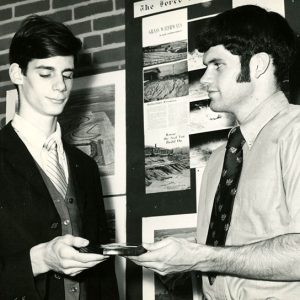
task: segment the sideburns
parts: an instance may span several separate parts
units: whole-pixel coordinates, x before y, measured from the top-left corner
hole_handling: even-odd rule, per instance
[[[240,57],[241,65],[241,71],[237,77],[236,81],[239,83],[248,82],[250,82],[250,69],[249,67],[250,59],[247,58],[249,57],[242,56]]]

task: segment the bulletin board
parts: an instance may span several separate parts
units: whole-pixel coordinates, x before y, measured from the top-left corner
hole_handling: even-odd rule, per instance
[[[292,1],[276,1],[216,0],[212,1],[200,0],[150,0],[133,2],[126,0],[126,127],[127,137],[127,242],[134,244],[157,241],[168,236],[189,236],[195,233],[197,208],[197,199],[203,171],[210,154],[222,143],[226,142],[228,132],[235,123],[234,118],[228,114],[215,113],[209,109],[209,99],[204,88],[199,81],[204,72],[204,67],[201,63],[201,54],[195,48],[195,39],[198,31],[212,16],[236,6],[247,4],[258,4],[276,11],[286,16],[296,31],[300,28],[299,21],[295,21],[295,9],[300,11],[300,6]],[[185,299],[198,299],[192,287],[189,276],[171,279],[173,282],[182,283],[182,290],[170,286],[170,282],[148,272],[128,261],[126,271],[126,300],[145,299],[177,299],[184,290]],[[287,84],[293,88],[289,94],[291,102],[299,103],[299,82],[298,69],[293,67],[293,80]],[[170,295],[174,292],[179,295]]]

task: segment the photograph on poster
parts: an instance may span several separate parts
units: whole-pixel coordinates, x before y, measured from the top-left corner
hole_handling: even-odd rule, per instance
[[[190,272],[186,272],[184,273],[179,273],[162,276],[158,274],[154,274],[155,295],[155,299],[161,300],[166,299],[171,299],[186,300],[193,299],[193,292],[192,281]],[[156,242],[168,237],[184,238],[195,237],[196,233],[196,228],[195,227],[191,228],[184,228],[170,229],[154,230],[154,241]]]
[[[180,97],[188,95],[189,89],[189,84],[187,68],[187,61],[186,60],[175,63],[160,65],[153,68],[144,69],[144,102],[146,103],[159,100]]]
[[[104,200],[105,209],[107,218],[108,228],[110,235],[110,243],[126,243],[126,196],[117,196],[113,197],[105,197]],[[120,300],[125,300],[125,289],[126,281],[125,283],[126,273],[126,262],[125,258],[116,255],[115,260],[115,266],[120,296]]]
[[[143,48],[143,63],[144,67],[160,64],[176,61],[183,60],[187,58],[187,40],[182,40],[184,41],[178,41],[152,46],[150,46]]]
[[[207,67],[203,64],[203,52],[199,52],[198,49],[194,49],[193,51],[188,51],[187,57],[188,63],[188,71],[198,70],[199,69],[203,69]]]
[[[203,53],[198,50],[199,45],[197,41],[200,29],[204,27],[207,23],[209,20],[211,16],[207,16],[196,20],[189,20],[188,25],[188,70],[190,71],[207,68],[206,67],[203,63]]]
[[[205,72],[206,69],[198,69],[200,70],[195,70],[188,72],[189,82],[189,94],[188,98],[190,101],[198,99],[207,99],[208,97],[207,89],[207,85],[201,84],[200,81],[201,78]]]
[[[235,119],[233,115],[229,113],[215,112],[210,109],[210,102],[209,98],[204,100],[201,100],[190,102],[190,115],[189,130],[189,134],[194,134],[207,131],[216,130],[224,128],[230,128],[235,125]]]
[[[161,276],[147,269],[143,269],[143,300],[163,300],[167,299],[184,300],[200,300],[201,296],[196,294],[192,284],[191,272],[181,273],[165,276]],[[182,215],[177,215],[143,218],[143,242],[155,242],[168,237],[187,238],[196,236],[196,214],[184,214]]]
[[[99,168],[103,189],[104,195],[125,194],[125,147],[126,143],[125,138],[125,71],[116,71],[102,74],[78,78],[74,80],[73,89],[68,103],[59,119],[61,125],[63,130],[63,135],[67,142],[75,146],[95,159]]]
[[[145,147],[144,151],[145,155],[145,182],[146,194],[190,189],[190,180],[189,143],[187,134],[184,133],[187,131],[177,128],[169,128],[166,130],[156,130],[148,131],[145,137]]]
[[[223,130],[212,131],[191,135],[189,136],[190,142],[190,168],[193,168],[205,166],[212,152],[227,141],[228,134],[230,129],[221,129]]]

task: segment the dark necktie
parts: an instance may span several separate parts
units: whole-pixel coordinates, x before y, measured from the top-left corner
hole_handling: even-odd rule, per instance
[[[230,224],[233,206],[241,172],[243,159],[243,153],[242,148],[245,142],[239,126],[231,130],[226,147],[226,149],[223,166],[221,177],[214,200],[211,216],[208,232],[206,243],[207,245],[216,246],[224,246],[225,244],[227,234]],[[212,285],[217,274],[209,273],[208,276],[211,286]]]

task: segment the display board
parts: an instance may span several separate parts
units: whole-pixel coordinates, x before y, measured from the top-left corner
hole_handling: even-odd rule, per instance
[[[126,4],[126,87],[127,161],[127,242],[136,244],[149,240],[149,232],[151,232],[151,242],[170,235],[186,234],[190,235],[195,233],[195,218],[188,219],[202,208],[197,206],[197,198],[203,170],[212,151],[226,141],[228,132],[236,122],[232,115],[212,112],[209,107],[210,102],[204,87],[199,83],[205,67],[201,62],[203,54],[195,50],[195,40],[199,29],[214,15],[236,6],[247,4],[257,4],[286,16],[288,20],[292,16],[294,1],[244,0],[216,0],[212,1],[198,0],[149,0],[133,2],[128,0]],[[189,286],[190,276],[186,276],[186,298],[178,289],[178,295],[172,294],[167,285],[162,286],[165,281],[128,261],[126,272],[127,299],[199,299]],[[295,75],[300,71],[294,70],[293,79],[287,85],[292,84],[291,102],[297,103],[299,82]],[[298,24],[298,20],[292,23]]]

